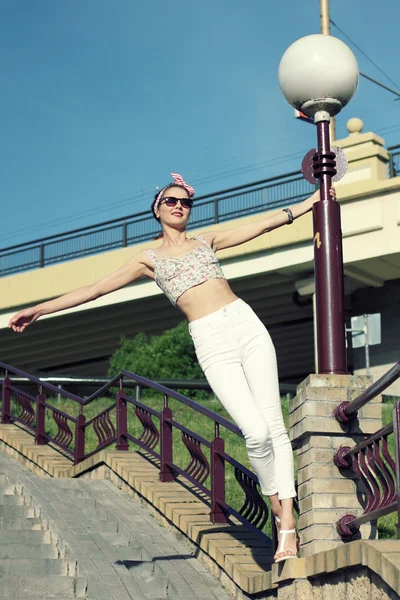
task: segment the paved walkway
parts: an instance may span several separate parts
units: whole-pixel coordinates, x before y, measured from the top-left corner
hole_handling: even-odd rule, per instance
[[[37,600],[47,598],[87,598],[91,600],[176,599],[228,600],[228,596],[221,588],[217,581],[191,553],[190,548],[178,540],[174,534],[163,527],[139,504],[119,490],[107,480],[61,479],[36,476],[19,463],[0,453],[0,540],[3,550],[0,557],[4,557],[4,547],[9,548],[6,567],[0,560],[0,597],[5,598]]]

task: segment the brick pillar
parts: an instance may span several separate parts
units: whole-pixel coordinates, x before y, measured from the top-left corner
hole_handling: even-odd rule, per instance
[[[381,396],[376,398],[359,411],[357,418],[345,425],[340,425],[332,414],[337,405],[346,400],[350,401],[360,395],[372,382],[372,378],[365,376],[311,374],[298,387],[296,396],[291,403],[290,414],[290,438],[296,449],[298,476],[298,496],[300,515],[298,524],[301,546],[301,556],[305,557],[320,551],[330,549],[343,543],[336,529],[336,521],[342,516],[349,513],[359,516],[364,512],[356,492],[361,489],[356,481],[347,477],[344,471],[339,470],[334,464],[333,457],[340,446],[353,446],[364,439],[365,435],[375,433],[381,426]],[[372,539],[376,537],[376,528],[369,523],[361,526],[361,537]]]

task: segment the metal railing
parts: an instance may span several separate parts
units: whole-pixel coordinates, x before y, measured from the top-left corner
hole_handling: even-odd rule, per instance
[[[127,451],[131,441],[159,466],[160,480],[164,482],[171,481],[180,476],[193,484],[207,498],[210,509],[210,520],[214,523],[226,523],[231,516],[261,536],[269,515],[269,510],[260,492],[258,480],[255,475],[226,452],[221,429],[231,432],[241,440],[244,436],[236,425],[209,409],[166,387],[127,371],[123,371],[85,399],[84,399],[0,361],[0,367],[4,372],[2,391],[2,424],[18,424],[33,434],[36,444],[50,443],[77,464],[103,449],[115,444],[118,451]],[[214,436],[209,440],[175,420],[169,402],[171,398],[193,411],[193,417],[202,414],[214,423]],[[163,410],[154,410],[124,390],[126,381],[133,382],[142,389],[150,389],[156,394],[160,394],[163,400]],[[233,468],[234,476],[242,491],[243,505],[235,508],[226,503],[226,463]],[[113,389],[117,389],[114,400],[110,400],[110,405],[87,421],[84,408]],[[173,432],[179,432],[181,442],[188,452],[188,463],[185,469],[173,462]],[[44,393],[51,398],[61,392],[64,398],[78,405],[79,414],[73,416],[52,405]],[[38,393],[34,396],[20,390],[11,379],[13,376],[22,377],[36,385]],[[87,447],[88,434],[93,437],[93,431],[98,443],[93,449]],[[132,418],[136,423],[141,425],[141,433],[135,436]],[[51,420],[57,433],[51,435]]]
[[[396,145],[388,148],[389,156],[389,177],[392,178],[397,177],[400,173],[400,145]]]
[[[156,239],[160,232],[159,226],[149,211],[127,216],[24,243],[0,249],[0,277],[27,270],[40,268],[60,262],[71,260]],[[193,229],[281,207],[287,204],[300,202],[316,189],[304,179],[301,171],[295,171],[287,174],[201,196],[196,199],[188,229]],[[388,169],[389,177],[396,177],[400,172],[400,145],[388,147],[389,155],[389,164]]]
[[[76,390],[78,388],[97,388],[105,384],[109,381],[109,377],[94,377],[58,376],[53,375],[51,376],[40,376],[40,380],[45,383],[51,383],[59,388]],[[164,386],[174,390],[203,390],[211,393],[211,388],[206,379],[192,380],[164,379],[154,379],[153,382]],[[297,386],[294,384],[279,382],[280,396],[294,397],[296,393]],[[141,386],[135,381],[128,380],[123,384],[127,388],[133,388],[136,399],[141,400]],[[25,388],[31,386],[30,380],[25,377],[13,377],[13,382],[21,385]],[[4,380],[0,376],[0,386]],[[60,393],[57,397],[61,397]]]
[[[32,241],[26,243],[8,247],[0,250],[0,277],[27,270],[40,268],[60,262],[71,260],[156,239],[160,232],[160,226],[151,214],[150,209],[147,211]],[[192,229],[210,225],[264,211],[276,209],[289,203],[297,203],[309,196],[316,188],[304,179],[300,170],[284,175],[262,180],[249,184],[198,197],[195,202],[187,229]]]
[[[397,531],[397,538],[400,539],[400,400],[394,404],[392,422],[388,424],[353,447],[345,446],[339,448],[334,458],[335,465],[339,468],[348,470],[358,478],[366,497],[366,505],[363,515],[357,518],[351,514],[344,515],[337,523],[338,532],[344,538],[349,538],[358,533],[361,525],[393,512],[397,511],[398,516]],[[400,362],[398,362],[382,377],[352,402],[343,402],[336,409],[334,415],[338,421],[344,425],[354,419],[361,408],[376,397],[400,377]],[[394,456],[390,454],[388,441],[389,435],[394,437]]]

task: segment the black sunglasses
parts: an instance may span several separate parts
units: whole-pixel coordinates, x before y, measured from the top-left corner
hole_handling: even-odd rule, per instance
[[[182,208],[189,209],[191,209],[193,205],[193,201],[189,199],[181,198],[170,197],[166,197],[161,200],[160,204],[165,203],[168,207],[172,207],[176,206],[179,201],[180,201]]]

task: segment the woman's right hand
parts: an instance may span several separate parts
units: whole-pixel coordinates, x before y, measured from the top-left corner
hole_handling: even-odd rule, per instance
[[[39,318],[40,314],[36,307],[25,309],[15,314],[10,320],[8,325],[13,331],[18,332],[23,332],[27,326],[34,322]]]

